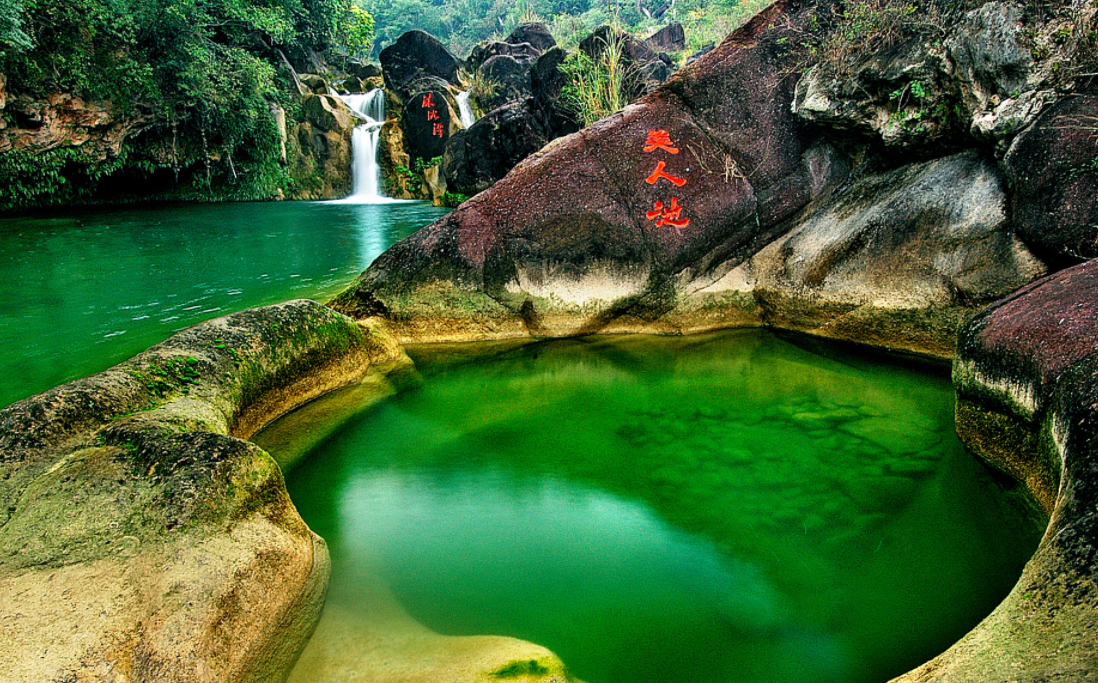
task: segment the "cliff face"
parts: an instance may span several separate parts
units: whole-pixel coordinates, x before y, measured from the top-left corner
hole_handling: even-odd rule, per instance
[[[0,75],[0,111],[9,113],[12,123],[0,119],[0,153],[13,150],[37,153],[65,147],[80,147],[92,158],[100,161],[119,155],[126,140],[142,131],[147,121],[140,118],[125,118],[117,116],[108,102],[89,102],[70,94],[58,93],[39,100],[24,96],[6,97],[3,79]]]
[[[242,186],[235,195],[233,185],[249,171],[232,167],[223,187],[205,177],[211,164],[224,162],[223,154],[213,150],[201,155],[179,146],[177,130],[170,124],[142,111],[122,113],[109,101],[89,101],[66,92],[36,97],[7,93],[0,77],[0,164],[7,164],[13,181],[26,180],[26,194],[0,193],[0,200],[14,208],[54,202],[108,202],[121,200],[186,198],[193,199],[330,199],[345,196],[351,189],[351,132],[356,122],[350,110],[338,99],[325,94],[304,93],[298,100],[298,118],[287,118],[285,109],[273,102],[270,107],[271,122],[279,136],[271,140],[271,166],[277,170],[271,182],[256,187]],[[79,186],[54,198],[50,181],[62,178]],[[128,162],[136,157],[157,169],[150,172],[136,170]],[[112,179],[116,174],[135,182],[122,191]],[[34,174],[48,168],[47,177],[39,177],[40,186],[33,185]]]
[[[314,87],[325,86],[320,96],[328,96],[327,79],[297,73],[328,70],[322,55],[333,47],[364,39],[366,15],[350,12],[342,0],[251,5],[247,3],[148,3],[137,6],[93,0],[18,0],[4,12],[20,40],[11,42],[11,26],[0,26],[0,210],[27,209],[52,205],[158,200],[247,200],[299,196],[338,196],[349,191],[349,143],[339,125],[319,125],[309,109]],[[297,134],[301,123],[314,128]]]

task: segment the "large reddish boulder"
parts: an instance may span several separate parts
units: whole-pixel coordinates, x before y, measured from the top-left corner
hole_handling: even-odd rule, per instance
[[[1074,96],[1061,101],[1044,112],[1034,126],[1017,138],[1004,160],[1005,173],[1012,193],[1011,209],[1018,233],[1037,253],[1061,267],[1098,256],[1098,96]]]
[[[810,172],[802,156],[804,146],[791,107],[797,57],[784,47],[804,18],[779,2],[731,35],[719,48],[638,103],[533,155],[493,187],[387,252],[333,306],[358,316],[385,315],[404,339],[457,339],[542,334],[560,335],[612,329],[672,329],[661,317],[675,306],[676,282],[687,269],[704,269],[720,261],[745,258],[782,231],[784,222],[806,205],[812,195]]]

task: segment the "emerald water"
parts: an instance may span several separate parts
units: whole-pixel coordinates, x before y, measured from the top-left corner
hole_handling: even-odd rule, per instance
[[[423,383],[354,415],[286,475],[291,496],[307,523],[328,542],[333,562],[332,584],[318,639],[332,615],[357,614],[360,633],[339,626],[340,644],[318,644],[359,664],[341,670],[341,681],[400,656],[415,670],[416,652],[385,650],[376,586],[380,581],[411,617],[440,635],[512,635],[557,652],[575,676],[589,683],[881,683],[943,651],[990,612],[1011,588],[1039,540],[1038,525],[1015,491],[964,451],[953,430],[953,396],[947,374],[851,350],[752,330],[682,338],[602,337],[522,345],[496,344],[412,348]],[[325,680],[326,668],[307,652],[292,680]],[[277,427],[259,439],[275,452],[289,447]]]
[[[296,298],[326,299],[348,285],[384,248],[445,213],[425,203],[402,202],[379,205],[360,205],[314,202],[276,202],[70,211],[63,214],[0,218],[0,407],[69,380],[103,370],[198,322],[239,310]]]

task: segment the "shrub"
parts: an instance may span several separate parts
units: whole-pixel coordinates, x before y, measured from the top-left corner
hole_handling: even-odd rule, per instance
[[[582,52],[573,53],[559,66],[571,82],[563,89],[562,96],[565,103],[575,111],[582,123],[586,126],[623,108],[631,100],[630,93],[637,77],[635,67],[624,58],[623,49],[626,36],[613,30],[596,60]]]

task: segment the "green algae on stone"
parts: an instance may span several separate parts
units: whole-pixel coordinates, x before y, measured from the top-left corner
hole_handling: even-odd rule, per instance
[[[268,421],[335,388],[355,382],[385,366],[410,362],[394,341],[312,301],[297,301],[217,319],[183,332],[114,368],[14,404],[0,412],[0,498],[5,513],[0,528],[0,546],[11,550],[0,557],[0,612],[6,626],[0,633],[0,672],[14,681],[80,677],[107,669],[133,680],[152,680],[166,671],[173,681],[260,682],[283,677],[317,622],[330,571],[325,543],[302,522],[288,497],[280,469],[267,453],[244,438]]]

